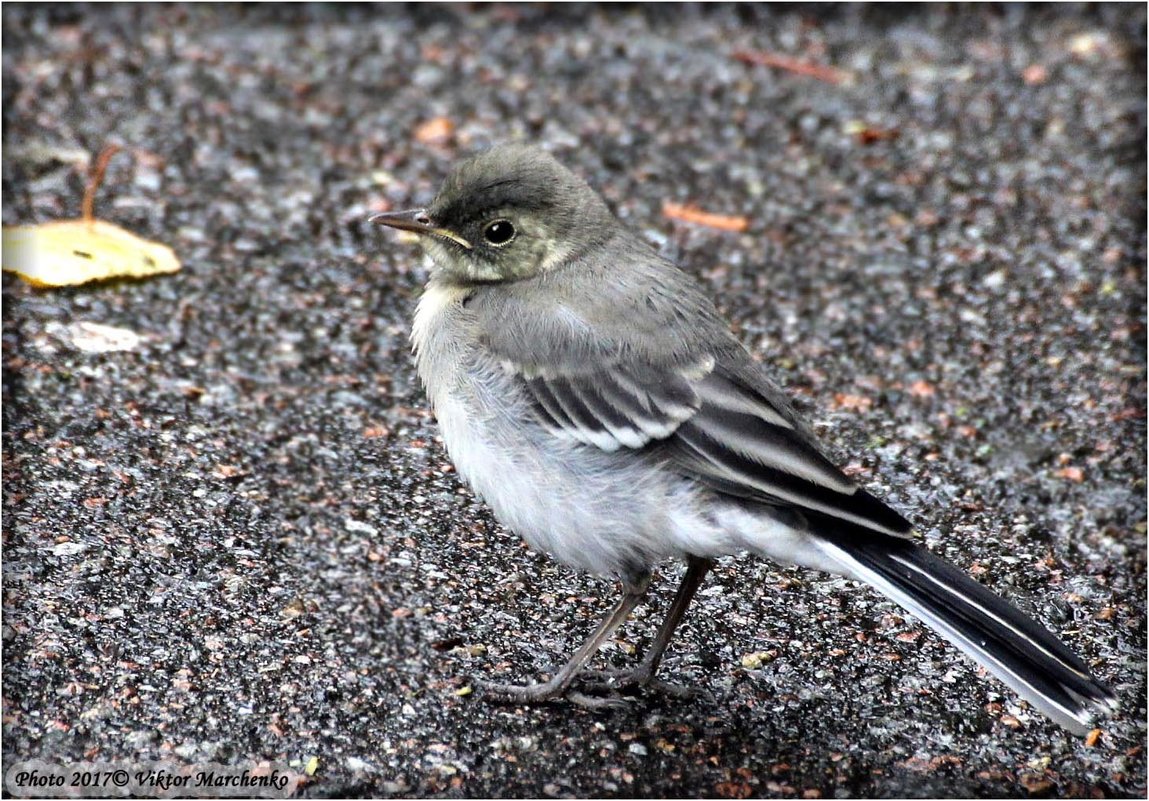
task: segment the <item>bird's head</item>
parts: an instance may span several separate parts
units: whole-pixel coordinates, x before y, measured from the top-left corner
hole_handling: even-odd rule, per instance
[[[457,164],[451,171],[432,203],[427,208],[374,215],[371,221],[418,234],[439,271],[458,283],[483,283],[513,281],[530,278],[558,267],[581,251],[607,239],[617,222],[596,192],[542,149],[524,145],[502,145]]]

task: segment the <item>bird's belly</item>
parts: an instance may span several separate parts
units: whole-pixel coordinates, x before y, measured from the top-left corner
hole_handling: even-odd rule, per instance
[[[513,403],[507,414],[496,412],[480,420],[471,405],[454,398],[440,398],[435,407],[445,444],[458,473],[493,510],[496,518],[532,546],[566,564],[605,575],[634,579],[657,561],[673,553],[666,504],[658,502],[667,494],[656,473],[583,446],[558,440],[532,419],[518,416],[530,412]]]

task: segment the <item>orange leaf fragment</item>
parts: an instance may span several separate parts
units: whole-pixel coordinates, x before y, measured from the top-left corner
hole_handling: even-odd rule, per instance
[[[453,134],[455,129],[454,123],[448,118],[440,116],[427,121],[419,125],[414,132],[414,139],[423,144],[443,144],[449,140]]]
[[[900,135],[899,129],[888,129],[868,127],[857,133],[858,141],[864,145],[869,145],[883,141],[891,141],[897,139]]]
[[[847,82],[852,78],[851,73],[834,67],[807,62],[790,56],[762,51],[738,50],[732,54],[735,59],[751,65],[764,66],[782,70],[812,78],[835,85]]]
[[[1028,85],[1037,85],[1044,84],[1048,79],[1048,70],[1043,65],[1035,63],[1029,66],[1024,69],[1022,75],[1024,82]]]
[[[860,412],[865,412],[871,409],[874,401],[869,397],[860,395],[841,393],[835,393],[833,400],[833,404],[836,409],[842,409],[847,411]]]
[[[909,389],[911,395],[915,397],[932,397],[935,393],[935,389],[931,384],[924,380],[918,380],[913,383]]]
[[[679,204],[667,201],[663,203],[662,212],[668,218],[680,221],[732,232],[744,232],[750,227],[747,217],[739,216],[724,215],[704,211],[694,206]]]
[[[1057,477],[1066,479],[1076,483],[1080,483],[1084,481],[1084,471],[1078,467],[1065,467],[1054,473]]]

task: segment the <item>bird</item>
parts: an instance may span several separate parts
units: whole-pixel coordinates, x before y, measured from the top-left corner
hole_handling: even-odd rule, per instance
[[[599,701],[577,685],[588,661],[647,594],[656,565],[677,558],[687,568],[665,618],[640,663],[610,685],[618,687],[650,685],[674,633],[718,557],[749,552],[783,565],[797,565],[866,583],[896,603],[985,668],[1042,713],[1075,735],[1088,732],[1097,716],[1117,709],[1116,697],[1065,644],[1025,613],[928,549],[908,519],[841,471],[825,453],[782,389],[736,337],[698,282],[620,221],[593,187],[536,144],[503,143],[455,164],[428,207],[372,215],[371,222],[414,234],[430,258],[430,275],[414,314],[411,335],[415,364],[455,469],[501,523],[531,546],[565,565],[618,580],[621,597],[586,641],[548,680],[524,685],[481,683],[482,691],[497,699],[532,704],[564,698],[593,707]]]

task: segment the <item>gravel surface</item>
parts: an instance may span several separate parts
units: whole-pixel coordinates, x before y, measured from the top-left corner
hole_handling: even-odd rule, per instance
[[[174,247],[185,266],[176,276],[39,291],[4,273],[3,757],[17,759],[311,764],[305,793],[317,796],[1146,796],[1145,6],[1033,7],[383,7],[39,6],[3,5],[4,224],[78,216],[85,174],[42,154],[121,143],[98,198],[98,215]],[[1120,695],[1121,708],[1091,746],[1048,723],[869,588],[748,558],[723,559],[672,648],[663,678],[706,691],[689,699],[646,691],[620,712],[490,705],[466,690],[477,676],[528,681],[565,659],[614,600],[615,587],[530,553],[457,482],[412,370],[407,324],[427,270],[416,248],[364,222],[369,213],[427,202],[452,161],[495,141],[537,140],[601,190],[618,214],[705,283],[742,338],[797,398],[842,464],[913,519],[930,544],[1061,634]],[[601,664],[631,665],[649,641],[682,568],[667,564],[651,598],[598,657]],[[84,352],[81,323],[129,329],[141,339],[128,351]],[[749,220],[742,234],[668,218],[665,201]],[[748,63],[766,53],[834,70]]]

